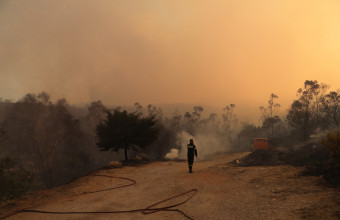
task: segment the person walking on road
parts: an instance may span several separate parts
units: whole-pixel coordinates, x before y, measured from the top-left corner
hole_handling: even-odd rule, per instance
[[[195,144],[194,146],[194,142],[193,139],[190,139],[190,143],[187,146],[187,151],[188,149],[187,154],[189,170],[189,174],[190,173],[194,172],[192,170],[193,163],[194,161],[194,157],[195,155],[197,159],[197,150]]]

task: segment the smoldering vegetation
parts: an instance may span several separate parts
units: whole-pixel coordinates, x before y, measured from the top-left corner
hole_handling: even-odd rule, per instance
[[[63,184],[75,178],[85,174],[104,165],[107,161],[119,158],[114,154],[105,154],[97,150],[95,144],[95,136],[94,129],[98,120],[103,116],[101,111],[104,109],[100,102],[94,102],[89,106],[85,115],[74,115],[70,113],[77,110],[70,106],[65,99],[61,99],[53,103],[47,93],[43,92],[37,95],[33,94],[26,94],[22,99],[17,102],[3,101],[0,104],[1,114],[1,145],[0,152],[1,156],[11,158],[19,166],[29,170],[33,175],[30,187],[33,189],[42,188],[48,188]]]
[[[339,184],[339,169],[340,135],[339,130],[340,108],[340,91],[328,91],[328,86],[318,82],[307,80],[302,88],[298,89],[297,98],[288,110],[286,115],[277,115],[280,106],[278,95],[272,93],[269,97],[268,104],[259,108],[262,124],[258,125],[240,122],[236,115],[237,109],[235,104],[229,104],[224,107],[221,116],[215,113],[205,114],[209,116],[203,118],[204,106],[193,106],[192,111],[182,112],[176,110],[170,115],[163,115],[163,110],[151,104],[144,106],[138,102],[125,110],[140,118],[152,118],[156,120],[157,134],[155,141],[145,146],[130,146],[128,153],[130,159],[139,161],[173,159],[186,159],[186,146],[192,137],[197,147],[199,160],[211,159],[214,155],[225,152],[246,151],[252,150],[252,139],[256,137],[268,138],[271,151],[266,153],[255,152],[251,157],[245,160],[251,161],[255,159],[254,165],[259,162],[257,156],[262,160],[261,164],[285,164],[289,158],[297,164],[301,161],[308,160],[314,175],[324,175],[336,184]],[[35,189],[48,188],[64,184],[78,177],[100,168],[114,161],[122,161],[125,153],[121,150],[103,152],[99,150],[96,129],[101,122],[107,120],[108,111],[121,111],[121,107],[115,106],[107,107],[99,100],[82,107],[69,105],[64,98],[53,102],[47,93],[42,92],[38,94],[27,94],[17,102],[6,100],[0,100],[0,168],[1,174],[0,184],[2,189],[12,188],[1,193],[0,199],[7,199],[21,194],[29,189]],[[293,160],[291,155],[298,155]],[[11,195],[4,193],[12,191]],[[314,163],[315,158],[319,159]],[[317,157],[322,154],[322,158]]]
[[[64,184],[76,178],[106,165],[110,162],[123,160],[123,153],[120,149],[118,152],[107,151],[102,153],[97,146],[98,138],[95,131],[98,124],[106,119],[107,113],[111,109],[122,109],[116,106],[108,108],[100,101],[93,102],[84,107],[70,106],[64,98],[53,102],[50,97],[45,91],[38,94],[27,94],[17,102],[12,102],[8,100],[1,100],[0,105],[1,141],[0,158],[12,160],[16,167],[2,165],[2,170],[6,175],[19,167],[27,172],[25,180],[22,187],[33,189],[48,188]],[[186,146],[190,138],[194,138],[195,142],[198,147],[200,159],[205,159],[217,152],[231,150],[231,143],[237,123],[236,117],[234,113],[235,105],[230,105],[225,108],[221,119],[215,113],[206,118],[201,117],[204,110],[202,106],[194,106],[192,112],[186,112],[182,114],[176,111],[169,117],[164,116],[161,109],[151,105],[143,106],[136,102],[133,107],[129,107],[128,111],[140,116],[153,117],[157,120],[158,136],[154,142],[143,148],[134,145],[129,151],[129,158],[136,160],[150,160],[163,159],[172,151],[172,159],[185,159]]]
[[[139,103],[135,103],[136,110],[143,115],[156,115],[160,131],[158,139],[153,143],[145,148],[143,152],[148,155],[151,159],[186,159],[187,148],[186,147],[190,139],[194,139],[195,145],[197,146],[199,153],[198,159],[208,159],[217,153],[226,152],[238,149],[233,149],[232,144],[236,135],[236,131],[238,120],[235,111],[235,105],[231,104],[223,108],[223,113],[219,116],[215,113],[210,113],[208,117],[203,117],[204,106],[193,106],[192,111],[185,112],[181,113],[177,108],[170,116],[164,116],[161,109],[151,105],[144,108]]]
[[[273,93],[270,95],[267,106],[260,106],[262,125],[258,126],[251,124],[244,124],[238,135],[238,143],[241,148],[245,149],[251,145],[252,141],[252,137],[264,137],[268,138],[269,144],[269,151],[255,151],[241,160],[239,165],[275,165],[286,164],[305,167],[304,174],[308,175],[321,176],[334,186],[340,186],[340,131],[339,127],[340,113],[340,90],[334,91],[329,91],[329,85],[320,83],[316,80],[306,80],[303,86],[297,90],[297,95],[295,99],[288,110],[286,115],[280,116],[277,113],[279,107],[278,96]]]

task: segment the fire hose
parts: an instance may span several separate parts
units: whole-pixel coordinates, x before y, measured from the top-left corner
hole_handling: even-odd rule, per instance
[[[176,207],[181,205],[185,203],[193,197],[198,191],[198,189],[191,189],[191,190],[181,193],[153,204],[145,208],[139,209],[124,210],[114,211],[51,211],[35,210],[35,208],[41,204],[36,205],[15,210],[8,214],[0,217],[0,219],[4,219],[17,214],[22,213],[31,213],[52,214],[108,214],[131,213],[140,212],[145,215],[163,211],[168,211],[177,212],[181,214],[188,219],[193,220],[192,218],[182,211],[178,209],[173,209]],[[128,178],[122,177],[118,177],[107,175],[94,175],[103,177],[120,179],[129,181],[130,183],[124,185],[93,191],[76,194],[69,196],[64,197],[51,200],[52,201],[63,199],[68,199],[74,197],[107,191],[134,185],[137,183],[135,180]],[[171,205],[156,208],[156,206],[166,202],[186,195],[190,195],[184,201]]]

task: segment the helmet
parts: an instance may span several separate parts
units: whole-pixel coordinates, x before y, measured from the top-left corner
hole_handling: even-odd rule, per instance
[[[194,143],[193,139],[190,139],[190,143],[193,144]]]

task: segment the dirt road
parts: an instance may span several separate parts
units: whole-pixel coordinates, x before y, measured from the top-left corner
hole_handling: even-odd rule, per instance
[[[222,154],[206,161],[195,161],[193,174],[188,173],[186,161],[175,161],[155,162],[137,166],[130,166],[119,168],[101,170],[96,174],[104,174],[134,179],[137,183],[132,186],[86,195],[68,198],[64,198],[74,194],[127,184],[126,180],[104,178],[92,175],[80,178],[70,184],[47,191],[33,194],[22,199],[14,204],[8,204],[2,207],[1,212],[6,213],[22,207],[40,204],[33,209],[49,211],[110,211],[140,209],[145,208],[157,202],[187,191],[193,189],[198,189],[197,193],[185,203],[177,207],[187,215],[194,219],[334,219],[340,218],[340,191],[320,185],[321,178],[302,176],[298,174],[302,169],[289,166],[261,167],[236,167],[229,163],[248,154],[246,153]],[[144,216],[141,212],[114,214],[63,214],[19,213],[6,219],[188,219],[179,212],[162,211]],[[188,194],[167,202],[159,206],[180,203],[191,195]]]

